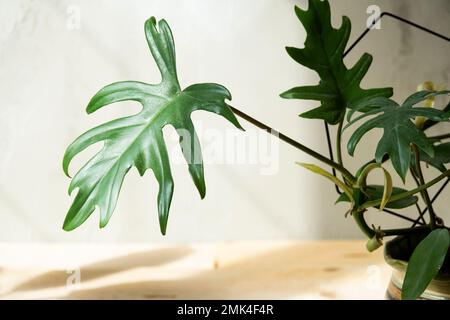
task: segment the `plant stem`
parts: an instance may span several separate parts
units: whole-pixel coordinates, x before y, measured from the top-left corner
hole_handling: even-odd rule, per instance
[[[362,166],[360,168],[356,173],[355,176],[358,177],[361,173],[361,172],[365,167],[369,165],[369,164],[376,163],[376,161],[377,160],[373,159],[367,162]],[[387,155],[383,156],[381,163],[382,164],[389,160],[389,156],[386,154]]]
[[[428,225],[423,225],[421,226],[409,228],[389,229],[381,230],[384,236],[387,236],[402,235],[414,233],[420,230],[425,230],[430,229],[430,226]]]
[[[439,189],[436,193],[431,200],[432,203],[436,200],[441,193],[446,187],[450,181],[450,178],[446,178],[448,179],[441,185]],[[428,211],[428,209],[427,207],[422,210],[418,211],[420,212],[420,217],[415,220],[413,225],[411,226],[413,227],[419,223],[420,218],[422,218],[424,214]]]
[[[336,137],[336,146],[337,160],[338,164],[344,167],[342,156],[342,149],[341,145],[342,135],[342,131],[344,120],[344,116],[343,116],[338,125]],[[344,177],[344,181],[347,185],[351,185],[348,180]]]
[[[336,144],[337,160],[339,164],[343,166],[342,153],[341,149],[341,145],[342,129],[344,121],[344,117],[342,117],[342,118],[338,125],[336,137]]]
[[[411,175],[413,178],[418,188],[421,184],[419,180],[418,177],[415,172],[413,167],[411,165],[410,167],[410,171]],[[420,209],[419,208],[417,202],[416,205],[417,210],[418,208],[419,216],[419,221],[421,218],[424,223],[425,223],[425,221],[422,214]],[[422,190],[421,195],[422,199],[425,199],[423,191]]]
[[[356,180],[354,176],[345,168],[340,164],[335,162],[313,150],[272,128],[268,126],[248,115],[235,108],[230,106],[230,107],[235,114],[259,128],[264,130],[278,138],[283,141],[291,145],[335,169],[341,173],[345,179],[347,179],[350,183],[354,183]]]
[[[389,202],[391,202],[403,199],[413,195],[425,189],[429,188],[440,181],[446,177],[450,176],[450,170],[446,170],[446,171],[437,177],[422,185],[412,190],[394,195],[390,198]],[[364,203],[359,207],[362,209],[366,209],[371,207],[375,207],[381,204],[382,200],[381,199],[377,199],[377,200],[368,201]]]
[[[352,214],[358,226],[368,238],[372,238],[376,235],[376,231],[370,227],[364,219],[364,215],[365,211],[356,212]],[[420,230],[425,230],[430,229],[430,225],[423,225],[415,227],[410,228],[388,229],[381,229],[381,233],[385,236],[389,236],[400,235],[408,234],[416,232]]]
[[[364,210],[360,212],[354,212],[352,215],[356,223],[361,230],[369,239],[374,237],[376,234],[376,233],[371,227],[367,225],[367,223],[364,218],[364,216],[365,210]]]
[[[433,230],[436,226],[436,215],[429,196],[427,188],[426,188],[420,192],[428,208],[430,219],[430,225]],[[425,183],[421,167],[420,158],[420,153],[418,148],[416,144],[412,144],[413,151],[414,151],[416,166],[417,174],[419,181],[421,185],[424,185]]]

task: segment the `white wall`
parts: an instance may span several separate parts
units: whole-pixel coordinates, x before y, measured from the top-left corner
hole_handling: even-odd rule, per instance
[[[117,104],[88,117],[83,110],[91,96],[105,84],[122,80],[157,82],[159,76],[146,44],[142,24],[149,17],[165,18],[171,26],[176,42],[178,71],[182,86],[200,82],[218,82],[229,88],[233,95],[233,105],[321,152],[326,152],[322,122],[298,119],[297,114],[316,103],[281,99],[279,93],[296,85],[314,83],[317,75],[292,61],[284,51],[286,45],[302,46],[305,34],[293,11],[294,4],[305,6],[306,1],[229,1],[137,1],[62,1],[0,0],[0,241],[198,241],[209,240],[362,237],[352,220],[343,218],[347,206],[333,205],[335,197],[333,185],[294,165],[295,161],[314,161],[286,144],[275,144],[275,157],[268,160],[279,168],[274,175],[261,175],[268,164],[208,163],[206,167],[207,197],[200,201],[184,164],[173,164],[175,187],[167,237],[160,236],[157,220],[156,204],[157,184],[149,172],[142,180],[133,169],[126,178],[117,207],[108,227],[98,231],[98,217],[96,213],[80,228],[70,233],[62,231],[61,225],[72,199],[67,195],[68,180],[61,170],[62,156],[67,145],[82,132],[107,120],[137,111],[138,105],[131,103]],[[450,45],[386,18],[380,30],[374,30],[347,58],[351,64],[365,51],[373,53],[375,61],[365,82],[367,86],[394,86],[397,98],[403,98],[424,80],[448,83],[450,66],[448,59]],[[447,0],[420,1],[376,1],[340,0],[331,2],[335,24],[340,23],[340,15],[345,14],[352,18],[354,40],[365,27],[368,4],[379,4],[382,10],[389,10],[443,33],[449,33],[450,4]],[[193,117],[202,132],[235,132],[230,124],[215,115],[199,113]],[[259,133],[243,120],[247,133],[237,133],[239,141],[225,148],[225,154],[231,154],[254,145],[249,138]],[[165,131],[170,149],[179,152],[170,129]],[[91,150],[74,162],[72,173],[95,151]],[[366,160],[370,157],[374,141],[360,148]],[[203,135],[202,144],[207,151],[212,145]],[[76,28],[78,9],[80,26]],[[393,221],[380,216],[382,222]],[[440,209],[447,209],[442,200]]]

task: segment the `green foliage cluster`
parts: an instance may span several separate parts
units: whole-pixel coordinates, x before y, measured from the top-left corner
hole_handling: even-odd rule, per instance
[[[429,234],[416,248],[410,259],[403,288],[403,297],[407,299],[417,298],[437,274],[448,252],[450,241],[449,231],[434,211],[427,189],[450,175],[446,165],[450,160],[450,143],[444,141],[450,134],[432,137],[425,132],[430,127],[450,120],[449,107],[439,109],[426,106],[436,95],[448,95],[449,91],[424,90],[412,94],[401,105],[389,98],[394,94],[392,88],[361,89],[360,84],[372,63],[372,56],[366,53],[349,69],[342,59],[351,31],[351,22],[345,15],[339,28],[334,28],[331,23],[331,13],[328,0],[309,0],[307,11],[295,6],[295,13],[306,31],[307,35],[303,49],[287,47],[287,52],[296,62],[316,72],[321,79],[317,85],[295,87],[281,94],[282,98],[320,101],[320,105],[301,114],[303,118],[324,120],[330,125],[337,125],[336,147],[338,158],[336,163],[303,145],[300,149],[342,173],[342,179],[313,164],[299,164],[304,167],[329,179],[343,191],[337,201],[351,203],[348,212],[369,239],[367,247],[371,252],[382,245],[383,237],[428,230]],[[129,100],[138,102],[143,106],[139,113],[102,124],[81,135],[68,147],[63,160],[64,171],[68,175],[69,164],[75,156],[91,145],[102,142],[104,147],[84,165],[71,180],[69,192],[79,189],[64,221],[64,230],[73,230],[82,224],[98,206],[100,213],[100,228],[107,224],[115,208],[125,175],[134,165],[141,176],[150,168],[159,184],[158,209],[161,232],[165,234],[174,187],[168,155],[162,132],[165,125],[172,125],[178,133],[180,145],[191,176],[202,199],[206,190],[200,144],[190,117],[193,111],[202,110],[212,112],[222,116],[238,128],[243,129],[225,100],[232,100],[229,91],[221,85],[212,83],[194,84],[182,90],[178,81],[173,36],[167,23],[150,18],[145,24],[145,34],[151,52],[163,79],[158,85],[131,81],[113,83],[100,90],[89,102],[86,112],[91,113],[109,104]],[[400,229],[385,229],[367,226],[364,215],[369,208],[387,208],[402,209],[416,204],[419,199],[415,194],[420,194],[428,209],[429,221],[420,226]],[[383,133],[375,148],[374,159],[353,174],[345,166],[342,160],[341,144],[343,130],[354,129],[346,145],[349,155],[354,156],[358,145],[368,132],[378,127]],[[404,182],[409,173],[417,182],[417,188],[410,190],[393,186],[391,174],[383,166],[387,160]],[[427,182],[423,181],[422,162],[440,170],[440,175]],[[381,169],[384,175],[384,185],[367,184],[367,177],[374,169]]]

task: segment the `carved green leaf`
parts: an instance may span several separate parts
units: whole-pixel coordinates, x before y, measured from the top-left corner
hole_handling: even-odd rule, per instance
[[[375,155],[375,159],[378,163],[382,162],[383,157],[387,154],[392,162],[394,168],[401,178],[404,180],[411,161],[411,153],[410,146],[413,142],[426,154],[431,157],[434,157],[434,150],[432,142],[427,138],[421,129],[417,128],[411,120],[417,116],[421,116],[434,121],[447,121],[450,114],[441,110],[431,108],[413,107],[418,103],[432,96],[440,95],[449,93],[449,91],[422,91],[413,94],[406,99],[402,105],[398,105],[395,101],[381,97],[363,101],[354,110],[359,110],[364,109],[368,111],[350,121],[344,129],[348,127],[356,122],[369,116],[377,115],[360,125],[351,136],[348,142],[347,147],[349,154],[353,156],[356,146],[364,135],[373,129],[378,128],[383,129],[383,134],[377,145]]]
[[[296,62],[317,72],[320,78],[319,84],[315,86],[302,86],[293,88],[281,94],[281,97],[289,99],[297,99],[316,100],[322,102],[319,107],[303,113],[299,116],[306,118],[322,119],[331,124],[337,124],[344,116],[347,108],[351,108],[362,99],[368,99],[378,97],[392,97],[392,88],[360,89],[360,83],[370,67],[373,57],[366,52],[351,69],[347,69],[343,61],[343,55],[350,35],[351,25],[349,18],[343,15],[341,27],[337,29],[332,28],[330,9],[328,1],[310,0],[306,12],[295,6],[295,13],[306,30],[307,36],[303,49],[286,47],[287,52]]]
[[[104,227],[108,222],[116,205],[123,180],[128,171],[135,166],[142,177],[147,169],[151,169],[159,184],[159,189],[157,201],[161,233],[165,234],[170,206],[174,189],[168,153],[163,136],[162,130],[165,125],[173,125],[179,136],[183,155],[188,164],[188,169],[202,199],[206,190],[200,144],[190,117],[193,111],[203,110],[215,113],[224,117],[237,127],[241,127],[225,100],[230,100],[231,96],[227,89],[221,85],[210,83],[196,84],[181,90],[177,78],[174,43],[170,28],[164,20],[157,22],[153,17],[145,22],[145,33],[149,47],[161,73],[162,81],[157,85],[131,81],[113,83],[103,88],[92,98],[87,107],[87,113],[91,113],[111,103],[130,100],[139,102],[143,107],[138,114],[110,121],[86,132],[76,139],[66,150],[63,161],[63,167],[67,176],[70,162],[79,153],[88,147],[99,142],[103,142],[103,148],[79,170],[70,183],[69,194],[76,188],[78,192],[67,214],[63,228],[69,231],[81,225],[92,213],[97,206],[100,212],[100,227]]]

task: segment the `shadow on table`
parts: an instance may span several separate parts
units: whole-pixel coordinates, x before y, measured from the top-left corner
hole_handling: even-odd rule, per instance
[[[83,270],[81,277],[81,281],[88,281],[132,269],[143,267],[150,267],[159,266],[170,263],[183,258],[191,254],[193,250],[186,246],[152,250],[139,252],[117,257],[88,265],[81,266],[80,269]],[[66,270],[55,270],[38,276],[20,284],[9,291],[12,292],[44,289],[62,286],[65,286],[69,275]]]
[[[368,264],[379,264],[379,258],[366,252],[361,248],[357,248],[344,252],[330,249],[329,245],[325,243],[313,246],[298,244],[284,246],[262,254],[247,257],[232,263],[221,265],[219,260],[214,263],[215,267],[181,279],[126,282],[118,284],[90,289],[73,289],[66,295],[51,298],[74,299],[268,299],[282,299],[300,297],[304,294],[314,294],[327,299],[338,298],[333,290],[324,290],[323,285],[337,280],[341,281],[353,276],[356,272],[365,273]],[[169,248],[146,252],[142,252],[112,259],[83,267],[82,282],[87,281],[100,277],[140,267],[161,265],[181,258],[187,255],[190,249],[184,248]],[[65,285],[67,274],[63,272],[50,272],[32,279],[16,287],[12,291],[34,290]],[[121,268],[110,268],[115,265],[121,265]],[[124,260],[129,267],[123,267]]]
[[[356,248],[343,253],[332,249],[326,244],[311,246],[299,244],[285,246],[254,256],[250,256],[229,264],[220,265],[220,260],[213,263],[216,267],[182,279],[154,281],[143,281],[129,282],[92,289],[75,290],[60,298],[71,299],[265,299],[269,298],[282,299],[291,298],[313,293],[323,298],[330,299],[337,298],[335,290],[323,290],[323,285],[335,281],[340,281],[352,276],[356,271],[365,274],[368,263],[375,263],[379,262],[378,258],[365,252],[363,248]]]

